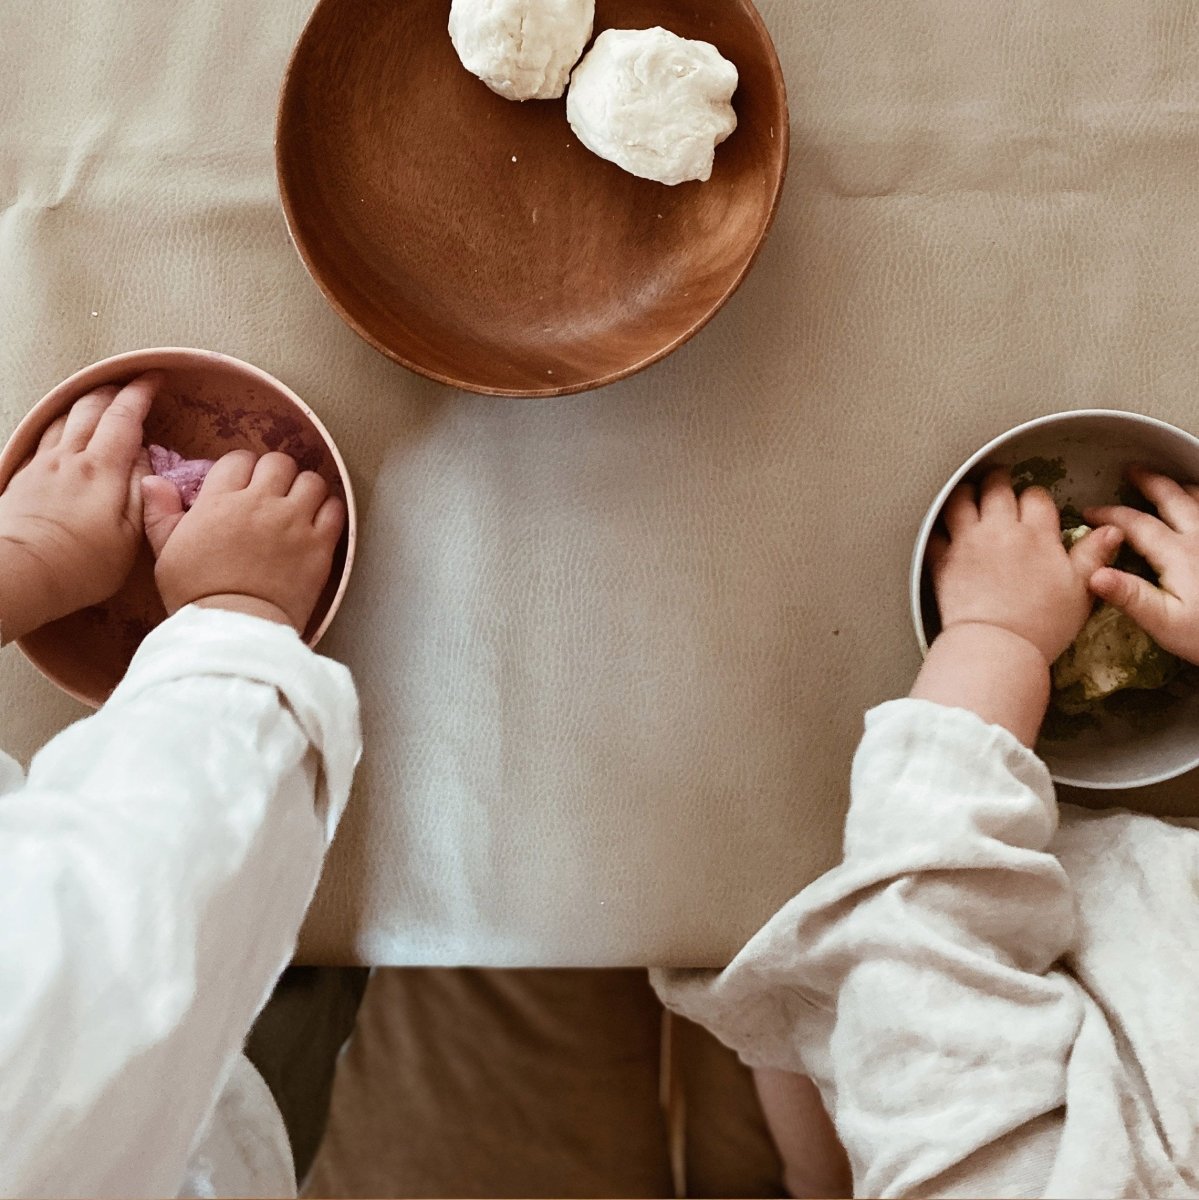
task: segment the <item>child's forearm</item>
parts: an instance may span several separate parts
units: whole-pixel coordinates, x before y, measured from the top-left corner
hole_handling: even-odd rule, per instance
[[[1024,637],[997,626],[980,623],[961,623],[943,632],[933,643],[911,692],[912,697],[974,712],[985,721],[1004,727],[1028,747],[1035,743],[1047,706],[1050,689],[1049,667],[1042,653]]]
[[[1014,1195],[1080,1194],[1046,1190],[1064,1125],[1065,1097],[1086,1087],[1085,1072],[1069,1074],[1085,1003],[1081,988],[1054,965],[1076,944],[1075,899],[1068,875],[1049,849],[1057,827],[1056,802],[1047,769],[1004,728],[982,725],[942,660],[961,630],[931,655],[923,685],[944,684],[933,703],[892,702],[868,714],[866,735],[855,759],[843,863],[782,908],[719,976],[687,972],[654,975],[654,984],[671,1007],[709,1027],[752,1064],[813,1075],[831,1105],[837,1129],[853,1161],[857,1194],[920,1196],[993,1195],[996,1179],[1024,1181]],[[987,654],[1005,652],[996,637]]]
[[[3,644],[7,645],[63,613],[56,597],[52,596],[53,577],[35,552],[20,542],[10,538],[0,529],[0,634]]]

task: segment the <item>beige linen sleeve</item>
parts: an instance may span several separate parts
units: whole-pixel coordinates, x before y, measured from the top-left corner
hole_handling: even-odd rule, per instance
[[[1071,1059],[1087,1016],[1080,987],[1057,964],[1073,943],[1076,926],[1071,881],[1049,849],[1058,821],[1052,784],[1043,764],[1008,733],[963,711],[905,699],[873,710],[854,767],[843,863],[785,906],[722,974],[662,972],[655,981],[666,1003],[714,1029],[752,1064],[808,1073],[816,1079],[852,1160],[857,1193],[876,1196],[958,1194],[1041,1195],[1052,1173],[1064,1123]]]

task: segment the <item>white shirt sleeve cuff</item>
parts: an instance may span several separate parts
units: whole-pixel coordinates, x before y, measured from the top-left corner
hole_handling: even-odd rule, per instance
[[[224,677],[261,683],[277,690],[323,761],[327,834],[331,838],[349,791],[355,767],[362,753],[358,700],[349,671],[342,665],[314,653],[291,628],[253,616],[191,605],[179,611],[151,632],[139,648],[123,681],[114,691],[105,707],[117,706],[154,688],[194,677]]]

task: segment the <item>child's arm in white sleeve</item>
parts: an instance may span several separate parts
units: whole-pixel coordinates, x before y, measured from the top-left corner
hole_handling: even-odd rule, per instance
[[[347,670],[310,652],[292,630],[248,616],[187,607],[146,638],[125,680],[100,712],[65,731],[36,757],[25,788],[0,798],[0,909],[6,916],[0,940],[0,1067],[0,1194],[172,1195],[181,1183],[193,1138],[204,1123],[253,1019],[290,956],[332,833],[346,801],[360,746],[356,697]]]

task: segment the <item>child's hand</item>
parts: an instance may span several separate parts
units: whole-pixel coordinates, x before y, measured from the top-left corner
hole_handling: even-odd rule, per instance
[[[1122,505],[1091,508],[1084,515],[1088,521],[1104,521],[1122,530],[1132,548],[1142,555],[1160,576],[1158,587],[1139,577],[1108,567],[1097,570],[1090,580],[1092,592],[1126,613],[1165,649],[1193,663],[1199,663],[1199,486],[1183,486],[1168,477],[1134,467],[1128,471],[1128,479],[1157,507],[1158,517]]]
[[[334,550],[344,524],[345,510],[342,500],[330,496],[323,478],[312,472],[300,473],[294,460],[279,452],[257,457],[245,449],[226,454],[211,468],[194,506],[184,514],[178,493],[170,482],[149,475],[143,482],[146,534],[157,559],[156,580],[168,614],[192,603],[246,612],[292,626],[300,633],[305,628],[330,572]]]
[[[976,503],[973,485],[962,484],[949,496],[943,515],[949,538],[937,535],[929,542],[932,571],[943,629],[968,624],[992,626],[1014,633],[1035,647],[1049,664],[1053,662],[1074,640],[1093,606],[1087,582],[1118,551],[1121,531],[1106,524],[1081,539],[1068,554],[1062,546],[1059,513],[1049,491],[1033,486],[1016,498],[1007,469],[997,469],[986,476]]]
[[[116,386],[98,389],[78,400],[67,414],[49,426],[32,458],[16,473],[0,498],[0,621],[5,641],[15,639],[50,621],[109,598],[120,588],[131,568],[143,533],[139,480],[150,468],[142,445],[144,421],[162,377],[149,372],[119,390]]]

